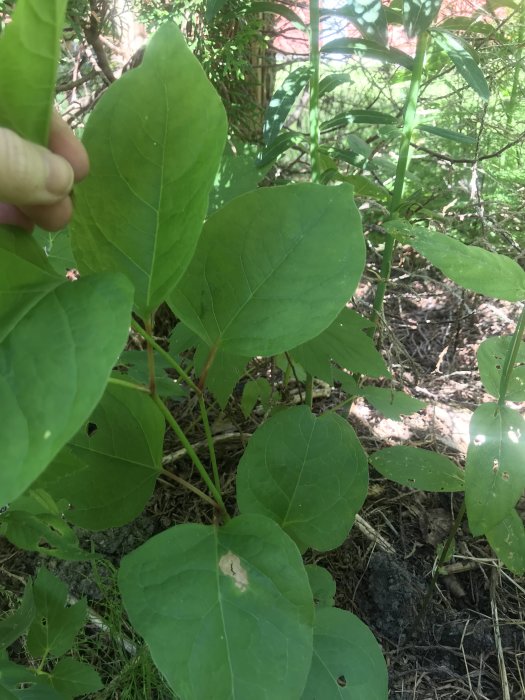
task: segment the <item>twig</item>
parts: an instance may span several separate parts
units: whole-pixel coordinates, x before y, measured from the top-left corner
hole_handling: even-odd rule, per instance
[[[511,700],[510,690],[509,688],[503,648],[499,623],[499,618],[496,600],[496,587],[498,572],[498,568],[494,567],[491,572],[490,589],[491,608],[495,641],[502,692],[502,700]]]

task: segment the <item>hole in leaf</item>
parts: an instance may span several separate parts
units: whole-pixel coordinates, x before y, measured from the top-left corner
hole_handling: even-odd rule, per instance
[[[340,675],[337,679],[337,684],[341,687],[346,687],[347,683],[346,679],[344,675]]]
[[[89,421],[86,427],[86,432],[88,436],[89,437],[90,437],[96,432],[98,428],[97,424],[90,422]]]
[[[504,471],[502,474],[502,479],[506,481],[508,481],[510,477],[510,474],[508,472]]]

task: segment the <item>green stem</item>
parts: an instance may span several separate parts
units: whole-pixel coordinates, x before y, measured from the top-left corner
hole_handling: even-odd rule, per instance
[[[221,513],[226,520],[229,520],[229,516],[226,510],[220,491],[216,487],[210,478],[205,468],[186,436],[181,428],[162,400],[156,395],[151,397],[163,414],[168,424],[173,430],[182,444],[209,490],[218,505]]]
[[[202,393],[199,397],[199,407],[204,427],[208,449],[212,467],[214,482],[217,489],[220,493],[221,486],[215,449],[207,412],[203,396]]]
[[[132,328],[147,341],[147,343],[153,347],[179,375],[190,387],[199,394],[201,394],[201,390],[199,388],[171,355],[162,348],[155,340],[150,333],[149,333],[132,318],[131,324]]]
[[[168,471],[169,470],[162,469],[161,473],[165,476],[174,481],[188,490],[196,494],[203,500],[217,509],[219,505],[211,498],[197,487],[181,477]]]
[[[153,395],[156,394],[155,369],[154,349],[149,342],[147,345],[147,358],[148,362],[149,382],[150,393]],[[153,338],[153,323],[151,318],[145,322],[145,329],[148,334]]]
[[[307,372],[305,386],[305,405],[312,409],[313,403],[313,376]]]
[[[319,146],[319,83],[320,63],[319,40],[319,24],[320,20],[319,7],[319,0],[309,0],[310,28],[310,71],[309,114],[310,148],[311,170],[311,181],[315,183],[320,182],[321,176],[321,168]]]
[[[389,220],[395,218],[402,201],[406,178],[410,157],[410,145],[416,124],[417,106],[424,66],[424,62],[428,43],[428,32],[423,32],[418,38],[416,52],[410,85],[405,104],[401,141],[393,191],[389,208]],[[376,292],[373,305],[372,319],[376,325],[382,313],[386,289],[390,279],[395,243],[394,238],[389,235],[386,239],[381,266],[380,279]],[[370,335],[375,331],[372,327]]]
[[[148,387],[144,385],[131,382],[114,377],[110,377],[108,380],[108,384],[112,384],[118,386],[120,386],[145,393],[150,394],[150,391]]]
[[[520,82],[521,64],[523,52],[523,44],[525,32],[525,3],[522,1],[519,16],[519,24],[516,53],[514,57],[514,70],[513,79],[507,114],[506,126],[510,130],[513,120],[518,104],[518,100],[520,87]]]
[[[506,354],[502,370],[500,383],[498,405],[505,406],[505,399],[509,382],[513,372],[516,360],[525,331],[525,307],[524,305],[510,345]]]

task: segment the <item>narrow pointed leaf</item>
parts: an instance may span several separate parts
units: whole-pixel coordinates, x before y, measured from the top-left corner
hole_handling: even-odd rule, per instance
[[[388,677],[386,665],[379,645],[369,628],[352,613],[332,607],[317,608],[314,632],[314,652],[307,686],[300,700],[388,700]]]
[[[119,576],[119,584],[125,606],[134,627],[146,640],[155,663],[176,694],[186,700],[230,700],[235,697],[253,700],[288,700],[301,695],[307,677],[312,651],[313,601],[306,573],[296,546],[274,522],[260,516],[239,516],[220,528],[197,524],[178,525],[156,536],[123,559]]]
[[[320,129],[322,133],[330,132],[336,129],[343,128],[352,124],[393,124],[397,123],[397,119],[391,115],[375,110],[362,110],[357,109],[353,110],[348,110],[320,124]]]
[[[120,275],[101,274],[81,279],[73,283],[60,280],[61,284],[41,296],[37,303],[20,318],[0,344],[0,441],[2,445],[2,468],[0,472],[0,489],[2,503],[12,501],[24,492],[74,434],[101,398],[112,367],[127,338],[132,294],[128,281]],[[38,351],[34,348],[38,337]]]
[[[266,110],[264,118],[263,131],[263,138],[266,146],[274,142],[276,138],[279,134],[296,100],[308,84],[309,80],[310,70],[308,66],[300,66],[291,73],[284,81],[280,88],[274,93]]]
[[[418,130],[461,144],[472,145],[476,143],[476,138],[457,132],[451,130],[429,125],[419,124],[417,127]]]
[[[520,301],[525,299],[525,272],[517,262],[503,255],[485,250],[476,246],[468,245],[445,235],[419,227],[412,227],[410,231],[404,230],[400,236],[448,277],[461,286],[487,296],[510,301]]]
[[[362,396],[387,418],[394,420],[401,420],[403,415],[409,415],[425,408],[427,404],[423,401],[414,398],[401,391],[396,391],[388,388],[376,387],[365,387],[359,391]]]
[[[175,314],[210,346],[241,356],[272,355],[289,349],[317,335],[332,323],[357,286],[364,266],[364,244],[359,216],[349,186],[327,187],[320,185],[303,184],[261,189],[237,198],[213,215],[206,223],[195,255],[185,275],[167,300]]]
[[[350,22],[360,31],[364,38],[369,39],[381,45],[387,45],[387,23],[385,11],[383,6],[381,0],[352,0],[338,9],[321,9],[321,17],[330,16],[342,17],[346,19]]]
[[[399,65],[411,70],[413,66],[413,59],[407,54],[395,48],[389,49],[376,42],[365,39],[360,39],[340,38],[327,43],[320,48],[323,53],[333,53],[347,55],[352,55],[377,60],[383,63],[389,63]]]
[[[499,398],[501,377],[505,359],[512,340],[512,336],[500,336],[488,338],[481,343],[477,352],[477,357],[482,384],[487,392],[496,398]],[[511,375],[504,400],[518,402],[525,401],[525,343],[521,342],[516,358],[516,362]]]
[[[60,45],[67,0],[17,0],[11,22],[7,24],[0,37],[0,63],[4,68],[0,73],[0,126],[11,128],[24,138],[43,145],[47,144],[58,62],[60,57]]]
[[[394,446],[377,451],[369,457],[370,462],[375,469],[385,477],[402,485],[415,489],[433,492],[455,492],[464,490],[464,472],[453,462],[443,455],[423,449],[405,446]]]
[[[256,161],[258,167],[263,168],[267,167],[283,153],[287,151],[292,145],[302,144],[305,140],[304,135],[291,131],[287,131],[275,137],[273,141],[268,144],[258,155]]]
[[[38,480],[37,485],[48,490],[56,499],[64,498],[72,505],[67,517],[72,523],[88,529],[98,530],[121,526],[140,514],[150,497],[161,469],[162,451],[165,428],[163,416],[148,394],[119,386],[109,385],[101,401],[89,419],[88,423],[79,431]]]
[[[73,250],[81,271],[117,270],[128,276],[135,288],[135,305],[140,316],[146,318],[156,309],[183,273],[193,254],[207,209],[208,197],[225,143],[226,127],[225,113],[219,98],[175,25],[168,22],[160,28],[148,45],[142,66],[126,74],[106,91],[93,112],[84,132],[84,141],[91,158],[91,175],[76,188],[75,216],[72,227]]]
[[[506,518],[485,533],[490,545],[504,565],[514,573],[521,576],[525,573],[525,529],[523,521],[519,514],[516,510],[512,510]]]
[[[257,14],[262,13],[268,13],[280,15],[289,21],[297,28],[304,31],[306,28],[304,21],[288,6],[281,3],[273,2],[252,2],[246,9],[246,13],[253,13]]]
[[[489,531],[508,517],[525,489],[525,421],[521,415],[512,409],[488,402],[478,407],[472,417],[470,425],[470,442],[467,454],[465,482],[467,512],[470,529],[475,536]]]
[[[237,498],[239,509],[244,514],[260,514],[274,519],[296,542],[301,550],[311,547],[320,551],[330,550],[340,545],[346,538],[358,511],[366,498],[368,483],[367,458],[349,422],[335,414],[325,414],[317,419],[305,405],[278,412],[255,431],[239,464],[237,476]]]
[[[346,73],[332,73],[322,78],[319,83],[319,98],[331,92],[341,85],[353,82],[350,76]]]
[[[419,35],[428,29],[436,17],[442,4],[442,0],[403,0],[403,22],[405,30],[409,37],[414,37]]]
[[[445,53],[449,56],[459,72],[468,84],[483,100],[487,101],[490,96],[490,90],[486,80],[479,66],[474,52],[470,46],[463,40],[448,31],[435,28],[432,32],[436,42]]]

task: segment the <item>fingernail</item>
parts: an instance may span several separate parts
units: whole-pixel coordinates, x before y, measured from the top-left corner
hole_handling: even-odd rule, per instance
[[[48,172],[46,182],[46,188],[49,193],[55,196],[61,196],[66,197],[72,188],[74,180],[74,175],[73,170],[68,162],[61,157],[46,151],[45,159]]]

